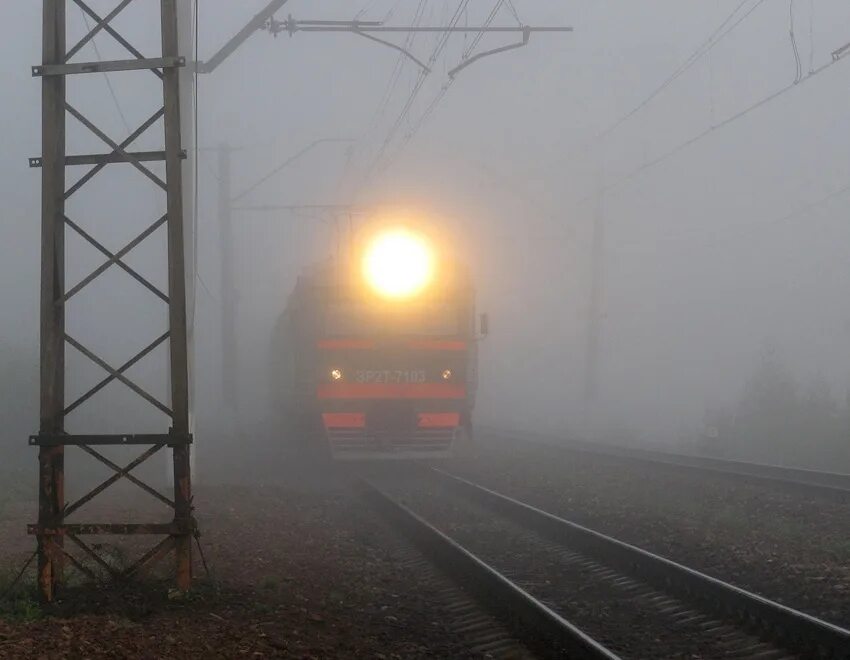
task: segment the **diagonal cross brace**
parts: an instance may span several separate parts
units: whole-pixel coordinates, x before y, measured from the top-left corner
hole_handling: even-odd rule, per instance
[[[164,107],[158,110],[115,148],[113,150],[110,155],[126,153],[121,150],[127,147],[152,126],[157,121],[164,116]],[[102,162],[95,166],[84,175],[64,193],[64,199],[66,200],[106,166],[109,162]],[[129,162],[131,161],[122,159],[121,162]],[[139,162],[137,158],[135,162]]]
[[[134,47],[106,22],[103,24],[103,30],[109,34],[130,53],[138,59],[145,59],[144,55]],[[104,20],[82,0],[73,0],[80,8],[83,11],[100,24]],[[161,71],[156,69],[152,69],[153,73],[162,80],[163,76]]]
[[[95,450],[85,445],[79,447],[98,460],[112,469],[115,473],[95,488],[72,504],[67,505],[63,512],[63,517],[67,517],[122,478],[126,478],[149,494],[163,502],[173,509],[174,503],[150,486],[129,473],[162,449],[166,445],[160,444],[151,447],[134,460],[122,468]]]
[[[65,54],[64,61],[66,63],[90,41],[99,31],[103,29],[122,11],[134,0],[121,0],[117,7],[103,18],[98,20],[97,24],[73,47]]]
[[[152,405],[173,419],[173,414],[172,410],[133,382],[117,370],[112,367],[105,361],[71,337],[65,333],[65,341],[106,371],[116,379],[123,383]]]
[[[60,545],[61,554],[79,571],[84,574],[93,582],[97,582],[97,577],[93,571],[83,564]]]
[[[163,215],[123,248],[114,254],[65,215],[64,221],[81,236],[110,259],[105,262],[77,284],[65,293],[61,299],[63,303],[67,301],[114,264],[120,267],[165,302],[169,302],[168,296],[133,269],[124,263],[121,259],[155,231],[159,227],[167,221],[167,215]]]
[[[99,565],[107,571],[113,578],[117,578],[122,575],[112,567],[89,546],[78,537],[76,535],[66,532],[65,537],[69,539],[95,561]],[[90,578],[94,580],[96,579],[93,572],[87,572]],[[66,556],[71,556],[66,553]]]
[[[155,563],[170,553],[175,546],[175,536],[167,536],[142,556],[131,566],[124,571],[124,576],[130,577],[141,571],[151,564]]]
[[[118,374],[123,373],[151,352],[162,343],[170,336],[170,332],[167,331],[160,336],[122,365],[116,371]],[[117,376],[110,374],[77,399],[63,410],[62,415],[66,416],[80,405],[90,398],[108,384],[117,378]]]
[[[140,161],[134,156],[125,151],[119,144],[115,142],[95,125],[66,101],[65,106],[66,111],[75,118],[93,133],[113,149],[113,153],[118,153],[143,174],[164,190],[167,190],[166,183],[149,169],[142,165]]]

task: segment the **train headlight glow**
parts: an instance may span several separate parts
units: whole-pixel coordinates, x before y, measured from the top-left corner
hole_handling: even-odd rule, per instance
[[[341,380],[343,375],[341,370],[339,369],[332,369],[330,373],[331,379],[335,381],[337,381]]]
[[[450,369],[447,369],[443,370],[442,375],[443,380],[450,380],[452,377],[452,372]]]
[[[424,289],[432,279],[434,268],[434,256],[431,247],[423,237],[409,230],[401,228],[386,231],[378,235],[367,248],[363,260],[363,273],[370,286],[381,296],[396,299],[412,297]]]

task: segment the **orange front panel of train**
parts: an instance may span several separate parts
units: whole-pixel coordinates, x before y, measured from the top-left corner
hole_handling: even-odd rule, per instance
[[[418,428],[451,428],[459,426],[460,422],[460,413],[456,412],[427,412],[423,413],[418,413]]]
[[[322,416],[325,428],[361,428],[365,427],[366,420],[365,413],[357,412],[324,412]]]
[[[322,399],[466,399],[466,386],[461,384],[445,383],[360,383],[335,382],[337,383],[322,383],[317,386],[317,398]]]

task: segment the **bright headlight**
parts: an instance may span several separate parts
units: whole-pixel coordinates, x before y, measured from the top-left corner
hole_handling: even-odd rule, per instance
[[[386,231],[378,235],[369,246],[363,258],[363,273],[370,286],[381,296],[397,299],[411,297],[426,287],[433,277],[434,257],[431,247],[423,237],[406,229],[400,228]]]
[[[341,370],[339,369],[332,369],[330,373],[331,378],[336,381],[341,380],[343,375]]]

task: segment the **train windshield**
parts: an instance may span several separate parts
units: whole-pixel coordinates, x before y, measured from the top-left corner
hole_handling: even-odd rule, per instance
[[[458,305],[443,303],[427,303],[414,305],[384,306],[377,307],[353,302],[335,302],[326,306],[324,317],[325,335],[330,336],[370,336],[390,334],[429,336],[453,336],[464,334],[461,324],[461,311]]]

